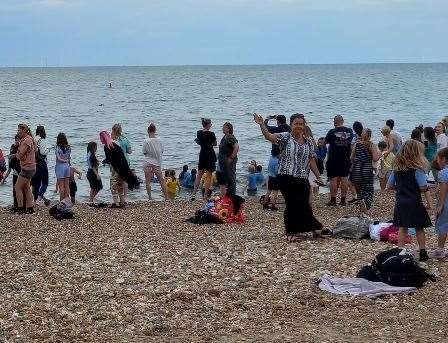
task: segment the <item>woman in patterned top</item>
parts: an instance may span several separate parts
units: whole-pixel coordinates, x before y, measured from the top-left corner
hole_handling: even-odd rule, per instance
[[[291,133],[270,134],[267,129],[261,116],[254,113],[254,120],[259,125],[264,136],[267,140],[279,146],[281,153],[279,160],[278,179],[281,192],[285,200],[286,209],[285,207],[284,217],[285,233],[288,241],[292,242],[297,240],[297,235],[301,233],[313,231],[313,237],[318,237],[322,235],[322,224],[314,217],[311,206],[309,202],[310,188],[310,184],[308,180],[310,168],[316,176],[316,182],[323,185],[317,165],[314,146],[312,139],[305,133],[306,123],[303,115],[294,115],[290,117]]]

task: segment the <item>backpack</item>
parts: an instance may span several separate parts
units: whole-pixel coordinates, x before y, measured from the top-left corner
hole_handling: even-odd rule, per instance
[[[430,274],[416,262],[412,255],[408,254],[402,254],[400,248],[395,248],[379,253],[372,262],[371,266],[365,266],[359,271],[357,277],[364,278],[371,281],[379,281],[392,286],[403,287],[414,287],[421,288],[427,280],[436,281],[434,275]]]

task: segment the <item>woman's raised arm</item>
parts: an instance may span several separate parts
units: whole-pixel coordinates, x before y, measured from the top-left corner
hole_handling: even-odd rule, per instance
[[[260,127],[262,133],[266,140],[270,141],[271,143],[276,144],[278,143],[278,136],[275,134],[271,134],[268,130],[265,124],[263,119],[260,115],[256,114],[254,114],[254,120]]]

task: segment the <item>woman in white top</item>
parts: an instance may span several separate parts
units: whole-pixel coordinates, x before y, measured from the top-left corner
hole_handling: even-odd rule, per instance
[[[163,145],[161,141],[156,135],[156,127],[154,123],[150,123],[148,130],[148,135],[149,137],[145,139],[142,150],[144,155],[145,159],[143,166],[144,174],[145,172],[146,187],[149,199],[151,200],[151,182],[154,175],[156,175],[157,179],[160,184],[163,193],[166,199],[167,196],[166,187],[161,167],[162,163]]]
[[[441,122],[439,122],[435,127],[435,132],[437,140],[437,149],[438,151],[444,148],[448,147],[448,138],[444,131],[445,129],[444,124]]]

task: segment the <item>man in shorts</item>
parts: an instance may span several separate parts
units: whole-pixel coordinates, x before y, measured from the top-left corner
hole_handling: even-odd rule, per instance
[[[331,198],[329,203],[326,204],[329,206],[336,206],[337,204],[336,200],[339,187],[341,190],[341,195],[340,204],[344,206],[346,203],[346,197],[348,186],[348,178],[350,171],[351,163],[350,159],[351,153],[351,145],[354,135],[352,129],[344,126],[344,118],[340,115],[334,116],[334,128],[327,133],[325,140],[329,147],[328,150],[328,156],[326,165],[327,175],[330,180],[330,192]]]

